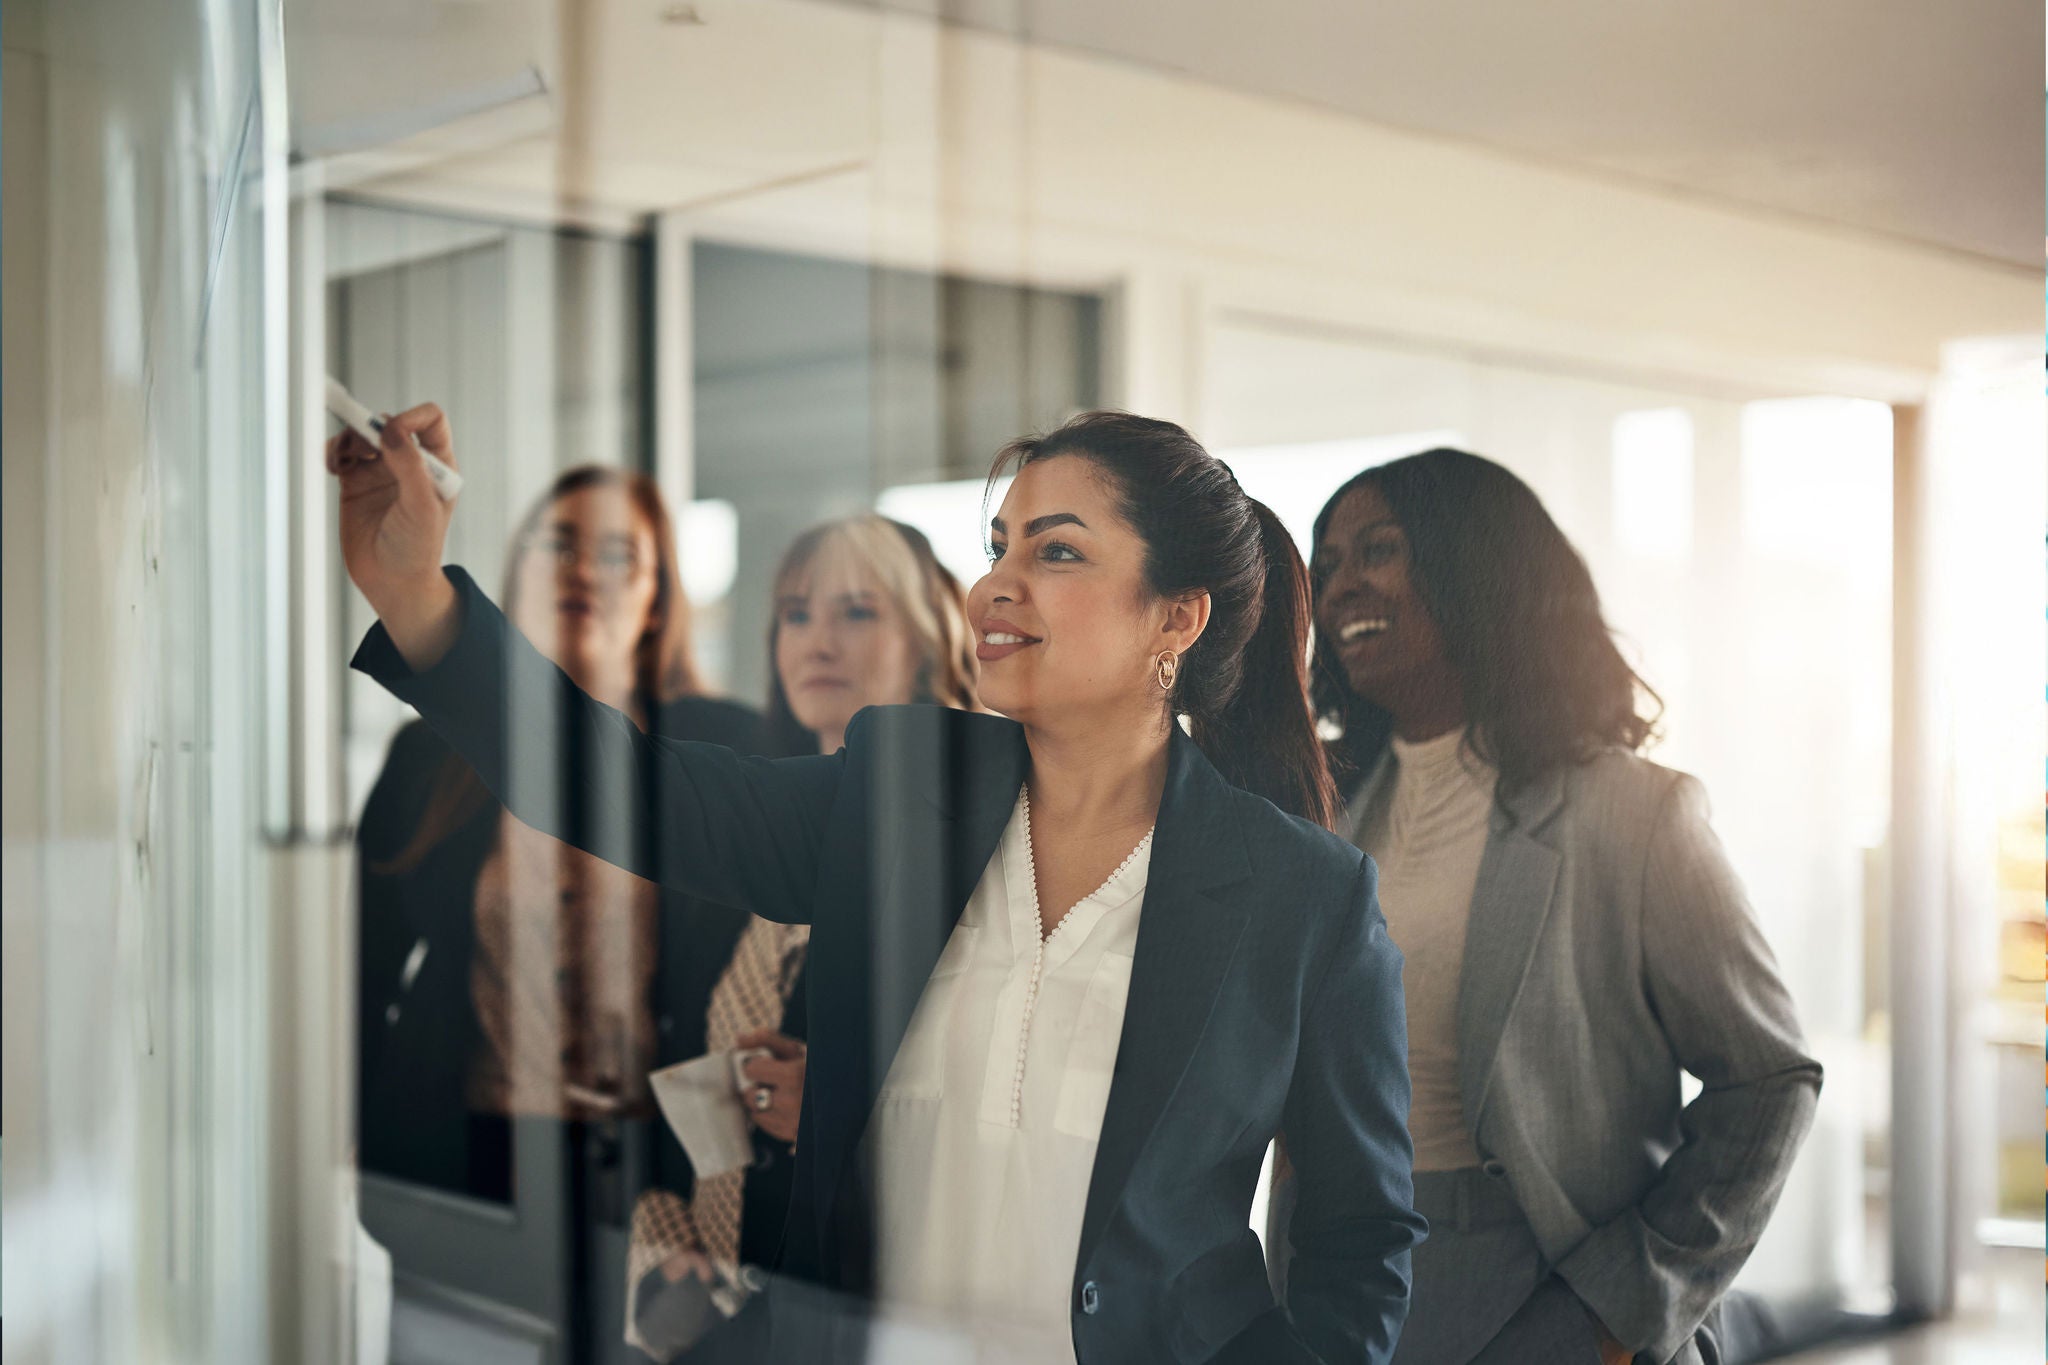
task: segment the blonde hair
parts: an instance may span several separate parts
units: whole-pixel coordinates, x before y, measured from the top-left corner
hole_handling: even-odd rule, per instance
[[[798,578],[829,550],[842,550],[872,575],[882,592],[891,599],[910,633],[919,661],[913,700],[972,710],[980,709],[976,694],[978,673],[964,590],[957,579],[938,561],[927,538],[914,528],[873,513],[823,523],[806,530],[791,543],[776,571],[773,598],[779,601]],[[774,663],[781,618],[778,611],[772,618],[768,636],[770,671],[768,727],[776,752],[815,752],[816,738],[796,720]]]

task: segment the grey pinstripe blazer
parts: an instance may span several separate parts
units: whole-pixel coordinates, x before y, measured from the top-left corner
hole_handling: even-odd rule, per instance
[[[1815,1110],[1822,1068],[1805,1050],[1793,1006],[1738,879],[1708,823],[1703,787],[1691,778],[1617,750],[1537,782],[1496,811],[1473,898],[1459,993],[1460,1086],[1467,1124],[1488,1171],[1507,1180],[1551,1266],[1608,1326],[1653,1362],[1698,1360],[1692,1336],[1738,1272],[1766,1223]],[[1354,829],[1378,799],[1388,767],[1383,762],[1350,803]],[[1702,1093],[1681,1107],[1680,1069],[1702,1081]]]

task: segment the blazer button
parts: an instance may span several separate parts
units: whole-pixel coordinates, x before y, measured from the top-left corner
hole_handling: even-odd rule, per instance
[[[1506,1176],[1506,1166],[1497,1159],[1487,1159],[1482,1166],[1482,1170],[1486,1175],[1497,1178]]]
[[[1100,1305],[1100,1296],[1097,1284],[1092,1281],[1084,1283],[1081,1289],[1080,1300],[1081,1311],[1087,1315],[1093,1315],[1098,1312]]]

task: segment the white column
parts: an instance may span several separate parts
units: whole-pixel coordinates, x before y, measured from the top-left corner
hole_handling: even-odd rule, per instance
[[[1894,407],[1893,708],[1891,923],[1892,1112],[1891,1119],[1891,1246],[1897,1311],[1914,1319],[1948,1312],[1953,1296],[1950,1206],[1953,1170],[1948,1135],[1954,1033],[1949,1012],[1949,955],[1940,727],[1941,707],[1935,594],[1931,486],[1920,406]]]

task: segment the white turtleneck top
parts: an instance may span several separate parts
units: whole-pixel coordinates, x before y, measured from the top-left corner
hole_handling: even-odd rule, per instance
[[[1391,740],[1392,770],[1356,826],[1355,843],[1379,865],[1378,897],[1392,938],[1403,954],[1412,1101],[1409,1115],[1416,1171],[1440,1171],[1476,1166],[1481,1162],[1468,1129],[1458,1085],[1457,1017],[1460,977],[1471,903],[1490,828],[1496,772],[1461,747],[1467,732],[1462,728],[1419,743]]]

